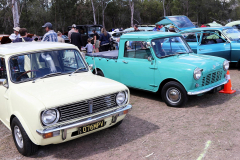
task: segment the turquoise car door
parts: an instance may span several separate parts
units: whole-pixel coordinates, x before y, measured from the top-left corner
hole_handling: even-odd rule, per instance
[[[124,52],[124,54],[120,61],[120,77],[121,81],[120,82],[130,87],[147,90],[152,91],[154,88],[154,77],[155,65],[154,60],[148,60],[148,57],[153,57],[149,48],[145,48],[143,43],[140,41],[129,41],[125,43],[127,46]]]
[[[232,45],[218,34],[215,32],[203,32],[201,37],[200,42],[197,48],[197,53],[199,54],[210,55],[224,58],[228,60],[230,60],[231,46]]]

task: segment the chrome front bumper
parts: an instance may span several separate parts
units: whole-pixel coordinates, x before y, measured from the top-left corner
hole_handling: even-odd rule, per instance
[[[65,140],[67,137],[67,130],[69,129],[81,127],[103,120],[107,118],[124,114],[124,111],[130,110],[133,107],[130,105],[128,105],[124,107],[117,110],[105,113],[88,118],[82,120],[67,124],[63,125],[56,126],[53,128],[48,128],[40,130],[36,130],[36,131],[39,135],[44,136],[46,134],[56,132],[62,133],[62,140]]]
[[[208,92],[217,87],[225,84],[228,83],[228,80],[226,80],[220,84],[217,85],[203,90],[193,92],[189,92],[186,94],[191,95],[196,95]]]

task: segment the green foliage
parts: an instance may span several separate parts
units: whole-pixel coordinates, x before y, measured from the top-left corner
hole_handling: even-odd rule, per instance
[[[19,0],[20,8],[20,27],[24,27],[28,29],[29,32],[34,34],[43,35],[44,31],[41,26],[46,22],[50,22],[54,25],[54,30],[65,32],[69,29],[67,27],[72,25],[73,23],[78,24],[93,24],[93,14],[91,0]],[[238,5],[240,0],[166,0],[164,5],[167,15],[186,15],[194,22],[198,22],[198,24],[212,22],[214,20],[222,24],[226,24],[228,19],[237,20],[240,15],[239,7]],[[135,6],[134,19],[134,23],[147,24],[154,24],[160,20],[164,13],[163,0],[134,0]],[[107,29],[121,27],[126,28],[130,26],[130,15],[129,0],[112,0],[108,5],[105,11],[105,25]],[[11,7],[11,0],[0,0],[0,33],[12,34],[13,22]],[[100,0],[94,0],[95,5],[97,6],[96,13],[96,20],[98,24],[102,24],[102,9],[101,5],[98,6]]]

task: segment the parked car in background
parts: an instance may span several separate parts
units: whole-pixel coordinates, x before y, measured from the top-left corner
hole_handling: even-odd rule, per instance
[[[93,36],[92,30],[96,30],[96,32],[100,35],[102,27],[102,25],[77,25],[77,29],[79,30],[79,33],[81,33],[83,44],[83,46],[86,46],[88,38],[92,38]],[[72,26],[70,26],[69,25],[68,30],[71,30]]]
[[[62,35],[63,40],[64,38],[65,43],[70,43],[70,41],[67,35]]]
[[[240,62],[240,31],[231,27],[204,27],[202,28],[190,29],[180,32],[195,53],[200,54],[216,56],[224,58],[231,62]]]
[[[139,27],[137,28],[141,31],[153,31],[154,27]],[[134,28],[128,28],[122,31],[126,32],[133,32],[134,30]]]
[[[12,131],[12,135],[17,149],[23,156],[28,156],[36,152],[39,146],[61,143],[77,138],[111,127],[117,126],[121,124],[123,119],[131,108],[129,101],[130,94],[128,88],[124,85],[118,82],[92,74],[91,69],[86,63],[76,46],[63,43],[56,43],[45,42],[41,43],[20,43],[0,45],[0,119],[6,127]]]
[[[231,22],[225,25],[225,26],[232,27],[236,29],[240,30],[240,21],[235,21]]]
[[[194,53],[181,35],[176,33],[168,32],[131,32],[121,36],[120,41],[119,51],[102,52],[93,54],[86,54],[85,58],[88,64],[96,64],[96,68],[93,68],[93,72],[97,74],[120,82],[130,87],[155,92],[160,92],[162,98],[167,105],[177,107],[183,106],[187,101],[189,95],[199,95],[211,91],[216,92],[222,89],[224,84],[225,84],[229,81],[224,78],[229,67],[229,62],[222,58],[211,56],[199,55]]]

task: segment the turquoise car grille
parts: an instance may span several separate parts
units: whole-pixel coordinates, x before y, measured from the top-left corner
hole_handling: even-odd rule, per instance
[[[60,122],[76,118],[80,117],[85,116],[103,111],[108,109],[113,108],[118,106],[116,102],[116,97],[117,93],[113,93],[115,94],[106,95],[90,99],[75,103],[62,106],[57,108],[59,110],[60,114],[60,118],[59,122]]]
[[[221,71],[217,71],[212,73],[207,74],[207,76],[203,77],[202,80],[202,86],[206,86],[213,83],[220,81],[222,77],[223,72]]]

